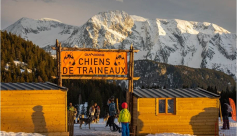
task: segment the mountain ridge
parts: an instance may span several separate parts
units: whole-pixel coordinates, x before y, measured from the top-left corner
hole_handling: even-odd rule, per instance
[[[55,44],[55,39],[57,38],[61,41],[65,40],[68,36],[70,36],[73,30],[77,28],[77,26],[74,26],[65,24],[58,20],[49,18],[34,19],[23,17],[17,21],[13,24],[4,29],[5,30],[14,34],[19,35],[26,40],[30,40],[34,42],[33,43],[38,45],[42,48],[43,47],[51,46]],[[51,38],[54,38],[54,40],[51,40]],[[50,38],[49,36],[50,34]]]
[[[177,19],[149,19],[134,15],[129,15],[125,12],[116,10],[115,11],[101,12],[91,18],[83,25],[79,27],[64,24],[64,25],[57,22],[50,23],[46,23],[46,25],[51,27],[35,27],[38,29],[27,29],[30,33],[25,35],[21,33],[24,37],[25,36],[30,40],[44,48],[47,51],[51,51],[51,46],[55,46],[55,39],[59,39],[63,46],[68,47],[72,47],[76,45],[79,47],[96,48],[129,49],[130,45],[133,44],[134,48],[141,51],[134,55],[136,60],[141,60],[146,59],[174,65],[182,65],[195,68],[207,68],[225,72],[235,78],[236,68],[235,62],[236,58],[236,34],[233,34],[221,27],[213,23],[189,21]],[[38,34],[41,40],[40,41],[36,38],[35,34]],[[6,30],[10,32],[17,33],[8,28]],[[47,37],[41,36],[44,32]],[[60,30],[53,32],[54,28]],[[41,44],[42,40],[45,44]]]

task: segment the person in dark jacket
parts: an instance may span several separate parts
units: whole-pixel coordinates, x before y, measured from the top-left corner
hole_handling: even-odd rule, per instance
[[[229,129],[229,121],[228,116],[229,114],[228,109],[228,105],[229,105],[227,100],[225,98],[224,103],[222,115],[223,117],[223,125],[222,129]]]
[[[116,109],[114,101],[114,97],[112,96],[110,99],[111,104],[110,102],[109,105],[109,116],[110,116],[108,120],[109,124],[109,125],[113,127],[113,130],[111,131],[115,131],[119,130],[120,132],[120,128],[114,123],[114,121],[116,114]]]
[[[109,125],[111,128],[110,121],[111,118],[110,115],[108,119],[105,127],[107,127]],[[111,102],[110,97],[107,102],[108,107]]]

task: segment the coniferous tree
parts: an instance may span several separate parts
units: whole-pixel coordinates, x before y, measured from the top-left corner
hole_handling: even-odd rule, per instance
[[[56,74],[56,64],[52,57],[42,49],[35,45],[30,41],[26,41],[19,36],[13,35],[15,34],[8,33],[5,31],[1,33],[1,82],[34,82],[38,81],[38,76],[40,76],[43,82],[48,81],[52,81],[54,80],[50,77]],[[27,63],[27,65],[21,65],[20,68],[19,67],[15,65],[13,61],[18,61]],[[5,68],[8,63],[9,65],[9,70],[5,70]],[[26,73],[22,72],[19,73],[19,69],[24,70],[26,71]],[[32,71],[32,73],[27,72],[27,69],[33,70]]]

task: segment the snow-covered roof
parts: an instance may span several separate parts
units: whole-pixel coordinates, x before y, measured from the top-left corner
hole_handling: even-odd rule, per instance
[[[142,98],[201,98],[205,97],[209,98],[214,97],[220,97],[219,95],[210,92],[200,88],[192,89],[188,88],[190,89],[135,89],[134,92],[135,96]]]
[[[69,90],[65,87],[61,87],[55,84],[50,82],[40,83],[30,83],[24,82],[26,83],[1,83],[1,91],[4,90],[62,90],[66,91]]]

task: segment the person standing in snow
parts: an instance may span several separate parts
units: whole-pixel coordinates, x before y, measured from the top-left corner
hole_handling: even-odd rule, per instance
[[[71,102],[69,105],[69,106],[68,110],[71,111],[75,111],[74,105],[73,107]]]
[[[225,98],[224,102],[223,111],[222,113],[223,117],[223,125],[222,129],[229,129],[229,121],[228,116],[230,111],[231,113],[232,109],[228,103],[228,102]]]
[[[76,124],[77,122],[77,110],[78,109],[74,108],[74,118]]]
[[[92,105],[89,110],[89,115],[91,118],[92,121],[94,118],[95,110],[94,105]]]
[[[116,114],[116,110],[114,101],[114,97],[113,95],[110,99],[111,103],[109,105],[109,113],[110,117],[109,122],[110,120],[110,126],[113,126],[113,130],[111,131],[115,131],[119,130],[119,128],[114,122],[114,121]]]
[[[110,118],[110,115],[108,119],[105,127],[109,126],[107,125],[111,126],[110,123],[111,116]],[[107,102],[108,107],[111,102],[110,97]]]
[[[97,104],[97,103],[94,104],[95,110],[95,114],[96,122],[98,122],[100,113],[100,108]]]
[[[129,124],[131,120],[131,115],[129,111],[127,109],[128,106],[126,102],[122,103],[122,108],[123,108],[120,112],[118,120],[118,122],[121,122],[122,128],[122,136],[129,136]]]

